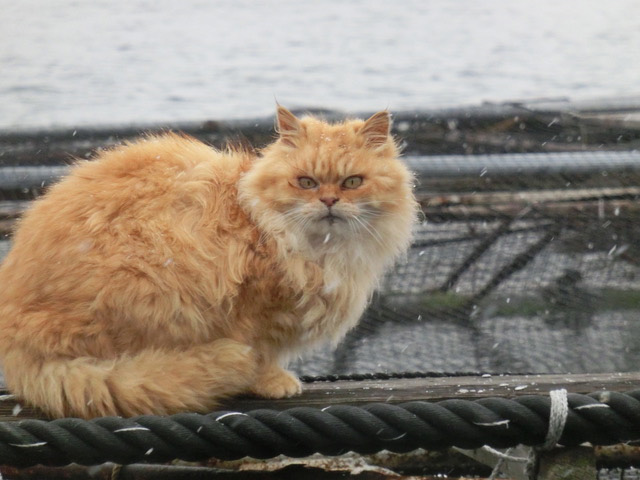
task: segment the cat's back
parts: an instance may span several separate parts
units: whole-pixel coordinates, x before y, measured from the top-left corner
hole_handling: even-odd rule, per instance
[[[23,232],[34,228],[39,232],[62,230],[67,236],[77,230],[88,230],[94,233],[107,229],[113,232],[115,227],[129,221],[150,227],[162,220],[170,221],[167,217],[175,217],[177,209],[202,209],[227,200],[224,196],[233,195],[238,177],[249,167],[251,159],[248,153],[217,150],[191,137],[170,133],[158,136],[149,136],[100,153],[94,159],[80,162],[72,167],[70,174],[57,184],[26,213],[16,234],[16,240],[20,241]],[[64,222],[76,222],[73,228]],[[29,236],[37,233],[31,230]]]
[[[0,298],[0,308],[18,298],[32,301],[36,291],[39,298],[47,295],[45,290],[51,289],[49,296],[62,293],[76,296],[77,277],[81,276],[89,297],[117,269],[128,269],[153,274],[172,262],[178,263],[177,255],[184,251],[185,260],[197,261],[194,255],[210,246],[201,243],[209,231],[222,228],[228,231],[247,221],[236,202],[236,184],[239,177],[251,165],[251,153],[238,151],[219,151],[191,137],[171,133],[158,136],[149,136],[100,153],[94,159],[80,162],[73,166],[69,175],[56,184],[27,211],[19,223],[13,238],[11,250],[0,268],[0,284],[4,286]]]
[[[116,201],[121,198],[125,198],[128,205],[134,205],[136,201],[143,199],[161,198],[168,201],[178,196],[198,195],[198,187],[220,189],[234,187],[240,174],[250,166],[250,154],[240,151],[220,151],[209,146],[192,137],[173,133],[168,133],[163,135],[142,137],[141,139],[100,153],[95,160],[84,161],[75,166],[68,177],[53,188],[51,195],[73,195],[76,191],[84,197],[89,189],[93,205],[97,204],[104,208],[111,200]]]

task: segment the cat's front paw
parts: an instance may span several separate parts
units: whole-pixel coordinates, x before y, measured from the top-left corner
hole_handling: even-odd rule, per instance
[[[295,375],[279,367],[271,367],[266,373],[259,377],[257,381],[252,388],[252,392],[259,396],[267,398],[281,398],[290,397],[301,393],[302,389],[302,385]]]

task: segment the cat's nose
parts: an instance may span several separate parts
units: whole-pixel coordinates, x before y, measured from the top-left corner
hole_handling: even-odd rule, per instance
[[[321,197],[319,200],[323,203],[329,208],[336,204],[339,200],[339,198],[335,197]]]

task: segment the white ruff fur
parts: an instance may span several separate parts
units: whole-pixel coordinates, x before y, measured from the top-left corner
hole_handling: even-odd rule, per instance
[[[307,214],[311,219],[302,223],[304,227],[289,220],[292,216],[272,211],[255,201],[245,202],[262,231],[267,232],[276,239],[280,260],[284,264],[290,280],[297,284],[302,293],[295,314],[301,329],[298,341],[290,343],[280,356],[282,364],[326,342],[336,345],[350,329],[354,327],[365,309],[383,274],[406,249],[411,237],[411,225],[401,216],[387,216],[369,224],[362,221],[337,221],[331,224],[320,219],[325,212],[325,206],[315,207]],[[306,262],[312,262],[322,268],[322,286],[317,290],[306,290],[309,280],[305,266]],[[354,215],[362,214],[361,209],[355,209]]]
[[[283,272],[282,285],[294,291],[295,308],[275,315],[276,323],[289,326],[286,341],[279,341],[279,359],[290,358],[325,342],[337,344],[358,321],[384,273],[409,247],[417,209],[411,190],[412,176],[399,160],[397,148],[389,134],[389,115],[383,112],[364,122],[332,126],[311,118],[299,120],[288,113],[279,110],[278,125],[280,140],[265,149],[238,183],[238,200],[267,241],[275,243],[276,258]]]

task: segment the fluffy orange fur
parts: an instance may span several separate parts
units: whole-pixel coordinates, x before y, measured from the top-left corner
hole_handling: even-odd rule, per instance
[[[221,398],[243,393],[275,398],[296,394],[302,389],[299,380],[284,368],[288,359],[326,340],[336,342],[356,323],[381,275],[409,245],[416,209],[410,173],[398,159],[398,148],[389,133],[390,115],[382,111],[369,119],[330,124],[311,117],[299,119],[281,106],[277,113],[278,139],[259,154],[236,150],[218,151],[190,137],[174,134],[151,136],[102,153],[92,160],[80,162],[24,215],[15,234],[12,248],[0,270],[0,354],[9,390],[51,415],[90,417],[108,415],[165,414],[213,409]]]

